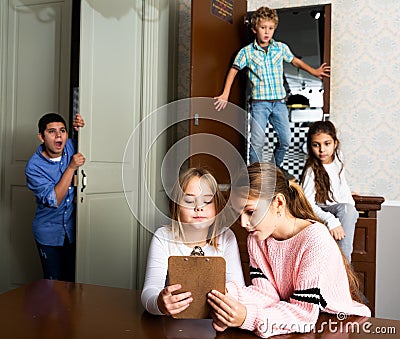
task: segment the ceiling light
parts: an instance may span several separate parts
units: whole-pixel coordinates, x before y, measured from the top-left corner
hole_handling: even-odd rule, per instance
[[[319,11],[311,11],[310,15],[315,19],[318,20],[320,18],[321,14],[321,12]]]

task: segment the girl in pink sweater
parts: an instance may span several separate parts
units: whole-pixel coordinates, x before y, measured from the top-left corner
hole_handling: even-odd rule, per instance
[[[229,327],[238,327],[255,332],[258,336],[267,338],[273,335],[295,332],[310,332],[317,321],[320,312],[335,314],[342,313],[363,316],[370,316],[370,310],[360,302],[357,280],[335,241],[325,226],[319,222],[301,189],[297,184],[287,181],[281,171],[270,163],[254,163],[248,167],[248,171],[234,182],[232,192],[232,205],[240,216],[241,225],[249,232],[248,241],[248,249],[250,260],[250,274],[252,285],[245,287],[239,286],[233,282],[228,282],[226,295],[213,290],[208,296],[208,301],[213,310],[213,326],[218,331],[222,331]]]

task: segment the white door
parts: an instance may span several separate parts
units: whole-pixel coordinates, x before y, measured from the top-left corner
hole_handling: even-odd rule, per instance
[[[77,281],[87,283],[127,288],[140,288],[143,277],[148,242],[151,236],[138,222],[126,202],[122,174],[125,148],[130,136],[141,120],[154,109],[166,102],[168,61],[168,19],[169,1],[104,1],[82,0],[81,14],[80,71],[80,111],[87,125],[79,133],[79,149],[86,157],[86,164],[79,170],[77,240]],[[146,208],[140,198],[140,191],[143,184],[141,148],[146,138],[146,131],[142,131],[143,136],[134,147],[129,157],[134,173],[129,184],[129,194],[137,202],[138,210],[143,212]],[[156,196],[161,191],[156,179],[151,188]],[[155,156],[155,161],[164,154],[166,150],[158,149]],[[148,172],[153,173],[156,166],[154,162]]]
[[[26,188],[24,170],[27,161],[39,145],[37,123],[40,117],[47,112],[59,112],[68,122],[70,46],[71,1],[55,0],[1,0],[0,5],[0,83],[1,87],[0,100],[0,175],[1,181],[0,202],[0,291],[11,289],[35,280],[42,277],[40,262],[32,234],[31,226],[35,211],[35,201],[32,193]]]

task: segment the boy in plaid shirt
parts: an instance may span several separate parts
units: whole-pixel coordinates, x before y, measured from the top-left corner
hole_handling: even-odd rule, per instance
[[[247,67],[249,79],[251,83],[251,113],[250,163],[263,161],[262,154],[265,141],[265,129],[270,121],[278,136],[278,143],[273,153],[276,166],[281,167],[285,154],[289,147],[291,137],[288,111],[285,102],[286,92],[284,87],[283,72],[283,61],[290,63],[295,67],[303,70],[318,78],[329,77],[330,67],[324,63],[317,69],[310,66],[295,56],[286,44],[274,40],[273,35],[278,24],[278,16],[276,10],[261,6],[251,17],[251,28],[256,37],[254,42],[246,46],[239,51],[227,76],[223,92],[220,96],[216,97],[215,107],[219,111],[226,107],[232,84],[238,71]]]

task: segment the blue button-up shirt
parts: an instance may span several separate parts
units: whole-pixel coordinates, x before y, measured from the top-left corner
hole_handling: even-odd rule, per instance
[[[283,99],[286,95],[283,79],[283,61],[288,63],[292,62],[294,56],[289,47],[285,44],[271,39],[268,48],[268,52],[258,45],[256,41],[242,48],[238,53],[232,66],[240,70],[246,67],[248,68],[248,77],[252,85],[251,92],[252,99],[259,100],[278,100]]]
[[[75,192],[75,188],[71,182],[67,193],[59,206],[57,206],[55,187],[60,180],[76,150],[75,142],[68,138],[60,161],[55,162],[42,155],[43,147],[41,144],[28,162],[25,171],[27,182],[27,187],[32,190],[36,198],[37,207],[32,227],[35,240],[44,245],[53,246],[62,246],[66,235],[71,242],[75,242],[75,204],[74,200]]]

